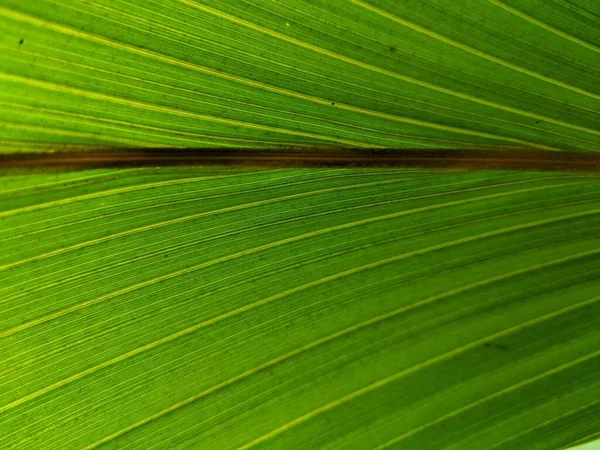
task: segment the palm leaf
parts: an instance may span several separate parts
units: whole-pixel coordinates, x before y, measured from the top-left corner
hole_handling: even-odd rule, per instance
[[[386,168],[251,169],[214,166],[188,166],[55,172],[5,171],[0,183],[0,448],[28,448],[254,448],[549,449],[582,444],[600,436],[599,178],[594,173]],[[322,150],[330,146],[362,148],[469,149],[526,148],[577,153],[600,150],[598,5],[593,1],[469,0],[463,2],[358,0],[308,1],[5,0],[1,6],[0,135],[4,152],[89,151],[155,147]]]

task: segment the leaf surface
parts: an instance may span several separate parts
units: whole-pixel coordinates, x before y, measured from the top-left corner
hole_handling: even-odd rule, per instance
[[[20,176],[3,179],[0,329],[0,405],[0,446],[8,448],[293,448],[556,448],[598,432],[600,349],[598,279],[600,268],[599,178],[563,173],[458,172],[358,169],[316,169],[244,171],[164,168],[37,175],[36,185],[23,186]]]
[[[466,0],[462,2],[402,0],[288,0],[284,1],[210,0],[5,0],[0,9],[1,40],[0,87],[1,138],[7,150],[31,151],[48,146],[81,145],[207,147],[273,147],[322,144],[353,147],[450,148],[514,146],[580,151],[600,149],[600,46],[594,26],[600,16],[597,2]]]
[[[554,449],[583,444],[600,436],[600,179],[593,173],[356,168],[266,169],[187,166],[92,170],[56,173],[3,171],[0,183],[0,448],[27,449],[230,449]],[[326,149],[330,147],[507,150],[517,147],[577,153],[600,150],[600,3],[588,0],[401,0],[76,0],[3,0],[0,10],[0,152],[45,152],[151,148]]]

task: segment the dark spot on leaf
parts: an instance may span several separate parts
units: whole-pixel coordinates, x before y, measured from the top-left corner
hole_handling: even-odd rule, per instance
[[[536,119],[536,124],[539,124],[540,122],[541,121],[537,121]]]
[[[487,342],[483,344],[486,348],[494,349],[502,351],[509,351],[509,347],[505,345]]]
[[[20,39],[19,44],[20,45],[22,45],[24,43],[24,39]]]
[[[168,256],[168,254],[165,254],[164,257],[167,258]]]
[[[330,103],[333,105],[335,105],[335,102]]]
[[[389,46],[389,51],[393,53],[396,51],[396,47],[395,46],[391,46],[390,48]]]

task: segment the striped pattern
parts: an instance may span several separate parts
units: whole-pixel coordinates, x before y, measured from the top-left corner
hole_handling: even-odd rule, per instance
[[[22,174],[7,172],[0,181],[0,449],[257,449],[549,449],[584,443],[600,436],[600,178],[581,174],[360,169],[244,170],[193,167]],[[224,0],[4,0],[0,6],[0,147],[2,152],[82,149],[91,147],[300,148],[315,146],[394,148],[469,148],[526,147],[577,152],[600,150],[600,4],[592,0]]]
[[[58,174],[8,175],[0,179],[0,421],[0,448],[29,449],[328,448],[475,449],[550,449],[581,442],[600,433],[600,332],[600,178],[563,173],[454,172],[358,169],[319,169],[235,171],[214,168],[103,170]]]
[[[3,0],[0,10],[0,141],[4,152],[75,148],[82,145],[140,147],[251,147],[274,148],[320,144],[351,147],[440,148],[531,147],[548,150],[590,151],[600,149],[600,40],[597,32],[600,4],[593,0],[309,0]]]

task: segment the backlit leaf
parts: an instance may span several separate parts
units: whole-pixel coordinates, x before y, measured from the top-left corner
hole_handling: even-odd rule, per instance
[[[232,449],[555,449],[583,444],[600,436],[600,179],[595,172],[474,171],[416,168],[248,168],[185,166],[46,172],[2,171],[0,194],[0,448],[27,449]],[[0,137],[2,152],[79,151],[146,147],[299,149],[313,152],[329,147],[440,149],[528,148],[551,151],[584,152],[600,150],[600,3],[588,0],[4,0],[0,6]]]

